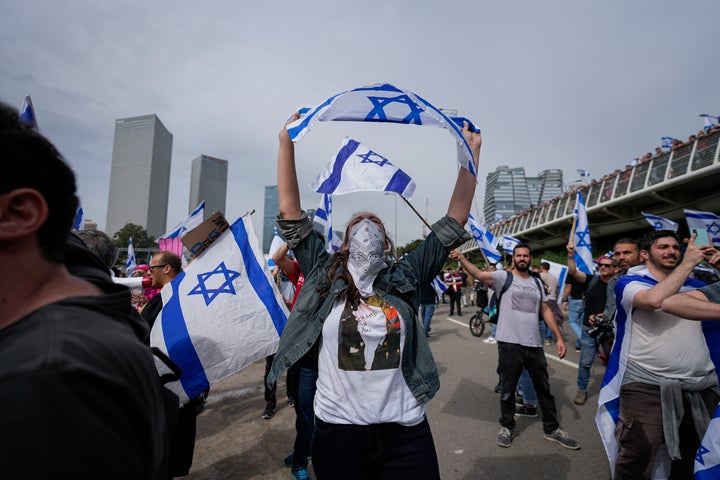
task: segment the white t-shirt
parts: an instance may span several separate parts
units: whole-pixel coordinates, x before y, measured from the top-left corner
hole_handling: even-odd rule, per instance
[[[424,419],[425,408],[412,394],[405,381],[400,367],[405,336],[405,328],[396,309],[382,300],[379,296],[374,295],[362,301],[357,311],[353,312],[344,300],[337,300],[324,324],[318,362],[318,376],[314,407],[315,415],[327,423],[363,425],[394,422],[407,426],[416,425]]]
[[[517,344],[530,347],[542,347],[539,329],[539,313],[540,303],[547,300],[544,290],[538,287],[538,283],[542,284],[539,279],[535,279],[531,276],[525,279],[513,274],[513,281],[507,291],[502,294],[499,307],[499,314],[495,338],[499,341]],[[508,273],[504,271],[492,272],[493,278],[493,291],[500,293]]]
[[[650,289],[652,285],[636,281],[628,284],[623,291],[622,305],[626,312],[632,312],[632,332],[628,359],[640,367],[659,376],[672,379],[702,378],[715,370],[702,331],[702,322],[689,320],[658,310],[652,311],[639,308],[633,309],[632,304],[634,296],[640,291]]]

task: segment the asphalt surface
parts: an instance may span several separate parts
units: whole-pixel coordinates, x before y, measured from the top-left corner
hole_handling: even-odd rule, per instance
[[[489,324],[481,338],[471,336],[467,322],[477,308],[463,309],[464,316],[449,317],[448,305],[439,304],[433,318],[430,344],[440,372],[441,388],[435,398],[429,402],[427,412],[439,459],[441,475],[444,480],[497,479],[564,479],[581,478],[606,479],[610,477],[609,466],[594,422],[598,393],[604,369],[596,360],[593,368],[587,404],[576,406],[571,399],[575,396],[578,354],[574,350],[574,335],[565,321],[563,330],[569,350],[565,360],[558,359],[555,345],[544,347],[548,359],[551,390],[556,399],[559,420],[563,429],[580,442],[582,449],[574,451],[543,439],[542,425],[539,418],[517,418],[516,437],[509,449],[496,446],[499,412],[499,395],[493,392],[496,384],[497,346],[481,342],[489,335]],[[294,439],[294,411],[285,400],[284,377],[278,384],[278,411],[271,420],[260,419],[264,404],[262,384],[264,359],[211,388],[206,410],[198,418],[197,440],[192,471],[186,478],[195,480],[226,479],[291,479],[290,470],[282,466],[282,460],[291,452]]]

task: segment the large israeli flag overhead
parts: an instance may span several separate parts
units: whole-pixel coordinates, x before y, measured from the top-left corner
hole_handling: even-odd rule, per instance
[[[287,129],[292,142],[298,142],[317,121],[338,121],[383,122],[421,125],[445,128],[452,134],[459,146],[458,162],[475,176],[477,175],[471,150],[462,133],[462,121],[468,121],[472,130],[480,132],[468,120],[460,117],[453,119],[413,92],[399,88],[389,84],[377,84],[345,91],[332,96],[320,104],[308,110],[306,114],[294,122],[288,124]]]
[[[245,216],[237,221],[191,263],[161,291],[163,308],[152,329],[150,343],[165,352],[183,371],[179,384],[168,384],[182,399],[193,398],[213,383],[220,381],[254,362],[275,352],[287,319],[287,310],[268,269],[249,216]]]
[[[394,192],[411,201],[415,188],[415,183],[405,172],[395,166],[386,158],[353,139],[346,137],[342,142],[339,150],[311,184],[310,187],[317,192],[332,195],[339,195],[362,191],[377,191]]]
[[[578,269],[587,275],[592,275],[595,270],[591,248],[591,244],[588,219],[584,200],[581,192],[578,189],[574,213],[576,217],[575,229],[573,241],[575,248],[574,258]]]
[[[502,257],[496,246],[496,241],[494,235],[488,230],[486,225],[479,222],[470,213],[468,220],[471,231],[479,247],[483,252],[488,261],[494,264],[501,261]]]

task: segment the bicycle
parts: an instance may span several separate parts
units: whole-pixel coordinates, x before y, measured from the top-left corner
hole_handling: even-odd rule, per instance
[[[476,337],[481,337],[484,331],[486,321],[483,315],[483,310],[479,310],[469,319],[469,328],[472,335]]]

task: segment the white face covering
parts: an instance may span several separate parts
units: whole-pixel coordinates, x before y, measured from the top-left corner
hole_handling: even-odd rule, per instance
[[[385,236],[380,226],[368,219],[363,219],[352,227],[349,233],[348,248],[348,270],[362,296],[367,297],[373,294],[373,282],[380,270],[387,266],[384,260]]]

